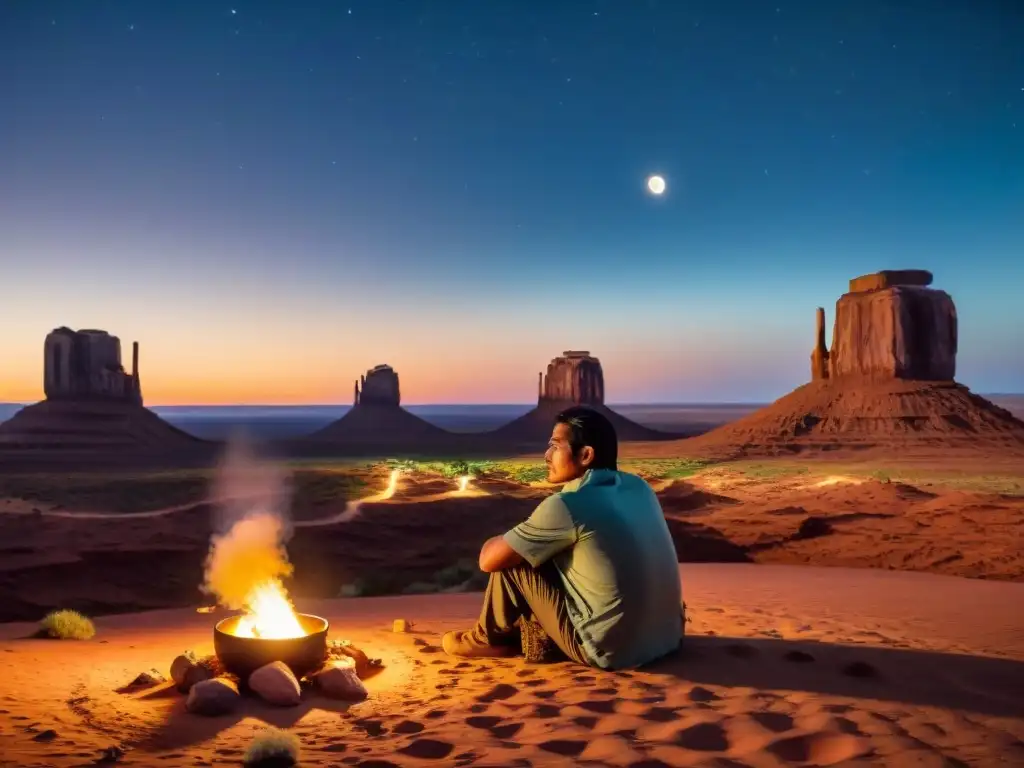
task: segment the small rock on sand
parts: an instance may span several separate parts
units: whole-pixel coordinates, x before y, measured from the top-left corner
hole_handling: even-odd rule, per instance
[[[175,658],[171,665],[170,672],[172,680],[179,691],[186,693],[197,683],[214,678],[214,675],[207,666],[199,662],[192,653],[188,652]]]
[[[355,663],[356,672],[360,675],[366,675],[373,664],[367,654],[357,647],[349,643],[337,641],[333,641],[330,645],[328,655],[331,660],[346,658],[352,659]]]
[[[340,660],[329,662],[311,678],[315,686],[325,695],[331,698],[350,701],[360,701],[368,697],[368,692],[356,673],[356,669],[353,664]]]
[[[162,684],[167,682],[166,677],[156,669],[152,668],[141,673],[129,683],[118,690],[118,692],[130,692],[151,687]]]
[[[186,704],[186,709],[193,714],[212,716],[227,714],[234,710],[240,698],[235,684],[224,678],[215,678],[198,682],[191,687]]]
[[[275,661],[256,670],[248,677],[248,687],[265,701],[278,706],[294,706],[298,704],[301,698],[301,690],[297,679],[289,667],[281,661]]]

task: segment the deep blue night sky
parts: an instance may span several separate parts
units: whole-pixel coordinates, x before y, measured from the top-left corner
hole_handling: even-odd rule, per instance
[[[41,337],[56,325],[102,327],[143,344],[148,400],[162,402],[323,402],[346,399],[355,375],[379,361],[396,365],[408,402],[529,402],[538,370],[564,348],[588,348],[603,359],[612,401],[767,400],[807,379],[815,306],[831,309],[850,277],[883,268],[926,267],[957,302],[961,325],[960,379],[978,391],[1024,391],[1024,205],[1024,4],[1013,2],[756,2],[601,1],[99,2],[21,0],[0,5],[0,261],[5,289],[5,373],[0,400],[32,399],[39,387]],[[643,186],[652,172],[665,176],[669,191],[656,199]]]

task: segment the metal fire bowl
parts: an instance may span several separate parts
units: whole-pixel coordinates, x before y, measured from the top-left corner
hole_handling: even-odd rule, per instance
[[[284,639],[268,639],[237,636],[233,633],[242,617],[238,615],[221,620],[214,628],[214,650],[227,672],[237,675],[244,683],[253,671],[274,661],[284,662],[298,678],[317,670],[327,658],[327,638],[329,623],[322,617],[306,614],[297,614],[298,621],[307,634],[301,637]]]

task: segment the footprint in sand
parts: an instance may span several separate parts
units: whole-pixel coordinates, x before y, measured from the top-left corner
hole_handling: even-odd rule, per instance
[[[497,725],[501,720],[501,718],[496,716],[489,716],[479,715],[466,718],[465,723],[470,727],[482,729],[489,729]]]
[[[821,766],[828,766],[842,764],[866,755],[870,750],[869,743],[865,740],[847,734],[827,733],[820,732],[783,738],[766,745],[765,750],[779,759],[788,763],[808,763]]]
[[[448,757],[454,749],[454,745],[448,742],[431,739],[424,738],[420,739],[416,739],[406,746],[396,750],[403,754],[421,759],[428,759],[441,760]]]
[[[753,720],[766,729],[774,733],[783,733],[791,730],[794,726],[794,719],[788,715],[782,713],[770,712],[753,712],[748,716]]]
[[[499,739],[505,740],[513,738],[523,727],[523,723],[519,722],[514,722],[492,727],[490,731],[492,735]]]
[[[700,703],[705,703],[718,700],[720,698],[719,695],[708,689],[701,686],[696,686],[691,689],[687,695],[687,697],[691,702]]]
[[[356,720],[353,724],[354,726],[363,730],[370,736],[379,736],[388,731],[379,720]]]
[[[667,707],[657,706],[653,706],[640,714],[641,719],[651,722],[663,723],[677,721],[679,717],[675,709]]]
[[[504,700],[510,698],[518,693],[518,689],[511,685],[502,683],[495,686],[488,692],[478,697],[477,700],[481,702],[491,702]]]
[[[718,723],[700,723],[682,730],[677,736],[677,744],[686,749],[704,752],[725,752],[732,746],[725,729]]]
[[[587,747],[587,742],[575,740],[556,739],[540,743],[538,747],[547,752],[567,757],[576,757]]]
[[[392,728],[393,733],[406,735],[419,733],[424,730],[424,726],[420,723],[410,720],[406,720],[399,723]]]
[[[580,702],[577,706],[588,711],[600,714],[614,714],[617,702],[613,699],[601,699],[599,700],[592,700]]]

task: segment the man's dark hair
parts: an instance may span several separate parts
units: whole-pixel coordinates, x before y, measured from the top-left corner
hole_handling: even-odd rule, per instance
[[[617,437],[614,427],[606,416],[595,410],[581,406],[575,406],[562,411],[556,416],[556,424],[566,424],[570,430],[570,447],[575,458],[583,447],[588,445],[594,450],[594,458],[590,468],[617,470]]]

